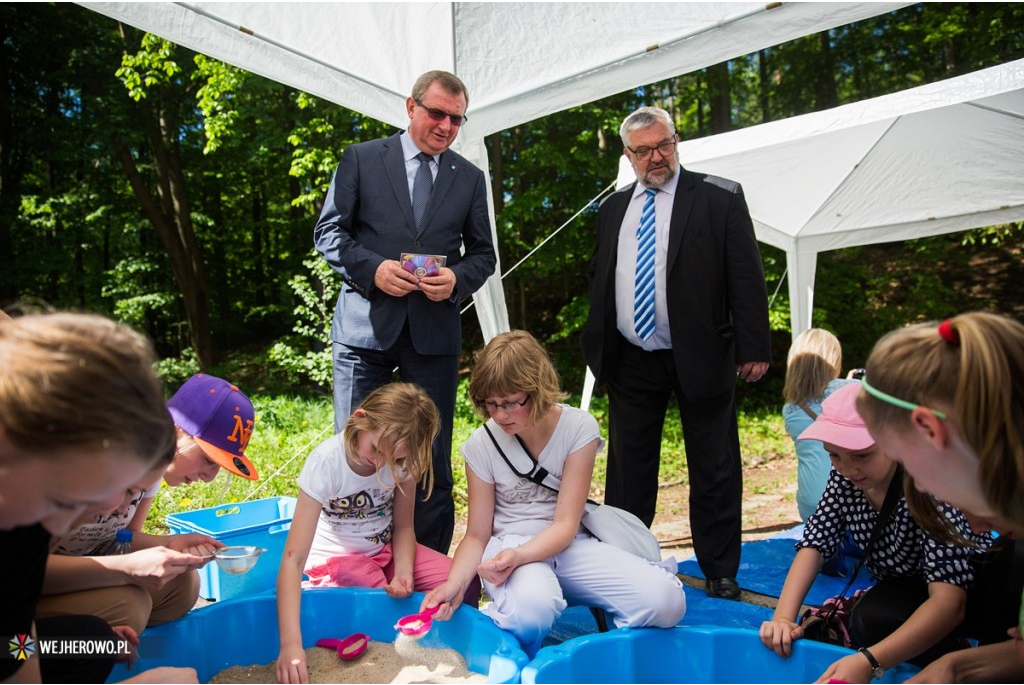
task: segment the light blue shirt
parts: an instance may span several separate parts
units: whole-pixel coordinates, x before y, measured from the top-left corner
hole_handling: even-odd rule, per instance
[[[409,192],[411,202],[415,177],[418,171],[420,165],[420,161],[417,157],[421,152],[413,141],[407,131],[403,131],[399,137],[403,149]],[[439,156],[435,156],[431,155],[431,162],[428,164],[432,174],[432,179],[436,181],[439,168]]]
[[[812,424],[813,418],[798,405],[791,403],[785,403],[782,412],[786,431],[794,441],[798,464],[798,479],[797,500],[799,515],[804,522],[813,514],[826,487],[831,469],[831,461],[821,442],[817,440],[797,440],[798,436]],[[822,397],[808,400],[804,404],[818,415],[821,411],[821,403],[838,388],[858,381],[850,379],[834,379],[827,385]]]

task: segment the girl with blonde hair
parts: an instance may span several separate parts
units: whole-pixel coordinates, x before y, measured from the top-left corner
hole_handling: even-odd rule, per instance
[[[1024,325],[1014,319],[993,313],[970,312],[942,321],[913,325],[889,333],[877,342],[866,364],[866,376],[858,400],[858,409],[878,444],[902,464],[920,491],[962,510],[975,531],[993,528],[1009,539],[1024,530]],[[1010,641],[944,656],[914,679],[919,682],[1019,682],[1024,676],[1024,667],[1017,657],[1018,641]],[[914,508],[926,527],[955,537],[932,505]]]
[[[458,547],[448,581],[426,595],[423,608],[441,606],[434,618],[445,621],[460,604],[464,593],[478,573],[492,602],[485,610],[500,627],[513,633],[530,653],[534,652],[569,603],[604,609],[618,627],[670,627],[676,625],[685,612],[685,597],[674,571],[674,558],[663,568],[590,536],[580,524],[590,487],[596,455],[603,443],[596,420],[587,412],[559,403],[565,397],[546,351],[528,332],[514,331],[496,336],[477,354],[468,392],[485,425],[477,429],[461,448],[466,464],[469,499],[467,533]]]
[[[798,436],[810,426],[820,412],[822,402],[839,388],[854,381],[840,378],[842,366],[842,349],[837,337],[825,329],[813,328],[805,331],[795,338],[788,354],[786,375],[783,392],[785,402],[782,413],[786,430],[793,441],[798,461],[797,505],[800,517],[804,522],[813,514],[828,481],[831,468],[830,458],[819,441],[798,440]]]
[[[433,484],[431,444],[441,425],[437,408],[422,389],[411,383],[391,383],[371,392],[349,418],[341,432],[327,439],[310,454],[297,480],[300,489],[277,580],[277,601],[281,647],[276,668],[278,683],[309,682],[300,627],[301,587],[357,586],[383,588],[389,595],[400,598],[436,587],[447,578],[452,559],[415,542],[413,510],[417,482],[429,495]],[[303,572],[310,580],[302,583]]]

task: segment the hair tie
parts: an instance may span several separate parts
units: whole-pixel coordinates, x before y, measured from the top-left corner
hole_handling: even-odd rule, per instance
[[[960,346],[960,340],[959,333],[952,326],[951,320],[947,319],[939,324],[937,328],[939,335],[948,343],[955,346]]]

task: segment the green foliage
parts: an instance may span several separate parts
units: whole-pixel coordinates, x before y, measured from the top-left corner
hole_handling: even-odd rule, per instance
[[[121,66],[114,74],[122,80],[132,99],[138,101],[146,98],[151,89],[167,84],[180,75],[182,70],[174,59],[175,45],[169,41],[150,34],[144,34],[140,50],[134,54],[124,53]]]
[[[185,348],[179,357],[169,357],[162,359],[157,363],[156,372],[166,388],[176,389],[192,376],[202,371],[194,351],[190,348]]]
[[[231,134],[241,114],[230,102],[235,92],[239,91],[246,83],[248,72],[198,53],[194,58],[198,69],[193,78],[202,84],[197,93],[197,103],[204,116],[204,129],[207,141],[203,153],[215,152]]]
[[[309,273],[296,275],[289,282],[299,303],[293,311],[297,318],[292,330],[296,335],[290,338],[280,340],[271,347],[270,359],[291,374],[293,378],[306,378],[323,387],[330,387],[333,374],[332,349],[324,342],[330,340],[330,331],[334,309],[342,282],[340,278],[314,249],[303,262]]]

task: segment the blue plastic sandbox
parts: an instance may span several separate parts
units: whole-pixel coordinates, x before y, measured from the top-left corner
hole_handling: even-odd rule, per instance
[[[762,645],[756,630],[695,626],[667,629],[619,629],[606,633],[576,637],[561,644],[541,649],[536,658],[522,670],[522,683],[811,683],[823,674],[826,668],[836,660],[853,652],[846,649],[807,640],[799,640],[794,645],[792,657],[783,659]],[[904,664],[886,671],[880,683],[901,683],[919,670]]]
[[[258,596],[232,599],[194,610],[181,619],[148,629],[142,634],[139,648],[140,660],[129,670],[118,663],[107,682],[118,682],[147,669],[159,666],[190,666],[196,669],[200,682],[207,682],[220,671],[229,667],[271,663],[277,660],[279,644],[275,594],[265,593]],[[389,597],[383,590],[359,588],[306,589],[302,594],[301,623],[304,647],[309,648],[321,637],[341,637],[357,632],[367,633],[374,641],[394,642],[396,635],[394,625],[400,617],[418,612],[423,596],[420,592],[401,600]],[[490,683],[517,683],[528,658],[512,635],[495,626],[492,620],[475,609],[462,606],[449,621],[440,621],[419,641],[425,647],[454,649],[462,655],[471,671],[486,675]]]

